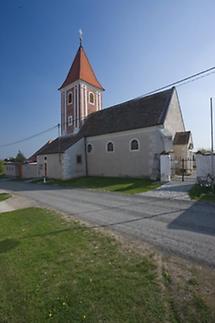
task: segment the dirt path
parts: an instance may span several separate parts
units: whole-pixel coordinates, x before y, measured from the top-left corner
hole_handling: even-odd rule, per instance
[[[36,206],[37,203],[36,202],[29,199],[30,198],[25,198],[21,196],[11,194],[13,195],[8,199],[4,201],[0,201],[0,213],[14,211],[14,210],[29,207]],[[0,193],[11,193],[5,190],[1,190],[0,188]]]

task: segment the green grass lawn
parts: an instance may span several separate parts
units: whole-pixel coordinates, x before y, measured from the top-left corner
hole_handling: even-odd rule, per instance
[[[149,191],[159,187],[160,183],[152,181],[148,179],[142,178],[129,178],[107,177],[81,177],[76,179],[64,180],[48,179],[47,183],[52,184],[56,184],[66,186],[70,186],[80,188],[87,188],[105,191],[114,192],[119,192],[123,193],[132,194]],[[37,180],[33,182],[43,182],[43,180]]]
[[[212,202],[215,202],[215,191],[213,190],[209,187],[203,187],[198,184],[195,184],[191,189],[189,193],[189,194],[192,199],[201,200]]]
[[[0,293],[1,297],[0,308],[0,322],[20,323],[39,322],[120,322],[154,322],[213,322],[210,311],[201,298],[194,296],[186,300],[183,311],[177,309],[178,303],[174,298],[170,299],[164,284],[170,284],[171,280],[167,274],[163,275],[165,282],[162,286],[162,279],[158,274],[156,263],[151,258],[126,250],[114,239],[102,233],[86,227],[75,221],[67,221],[58,215],[47,210],[35,208],[29,208],[0,214]]]
[[[6,200],[12,196],[8,193],[0,193],[0,202]]]

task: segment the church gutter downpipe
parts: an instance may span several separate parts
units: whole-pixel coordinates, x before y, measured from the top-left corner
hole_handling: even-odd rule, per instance
[[[61,143],[60,140],[61,139],[60,136],[60,124],[58,123],[57,127],[58,125],[58,151],[59,159],[59,163],[61,163],[61,159],[60,148]]]
[[[210,109],[211,125],[211,175],[214,176],[214,139],[213,141],[214,137],[213,116],[213,100],[211,96],[210,101]]]
[[[88,138],[84,137],[84,141],[85,153],[85,172],[86,178],[88,175],[88,167],[87,152],[87,139]]]

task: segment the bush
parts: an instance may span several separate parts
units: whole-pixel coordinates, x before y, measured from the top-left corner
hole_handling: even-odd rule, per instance
[[[192,199],[203,200],[211,201],[215,201],[215,187],[213,186],[203,186],[199,184],[195,184],[191,189],[189,193],[189,194]]]
[[[3,175],[4,173],[4,161],[0,160],[0,175]]]

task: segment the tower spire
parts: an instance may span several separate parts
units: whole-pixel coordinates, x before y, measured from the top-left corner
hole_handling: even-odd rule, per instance
[[[77,52],[69,71],[65,80],[59,89],[61,92],[61,131],[62,135],[68,135],[77,133],[82,126],[87,116],[91,113],[98,111],[102,109],[102,93],[104,89],[97,79],[89,60],[82,45],[83,39],[83,34],[81,28],[79,31],[79,37],[80,45]]]
[[[83,37],[83,33],[81,29],[79,29],[79,37],[80,43],[80,47],[82,47]]]

